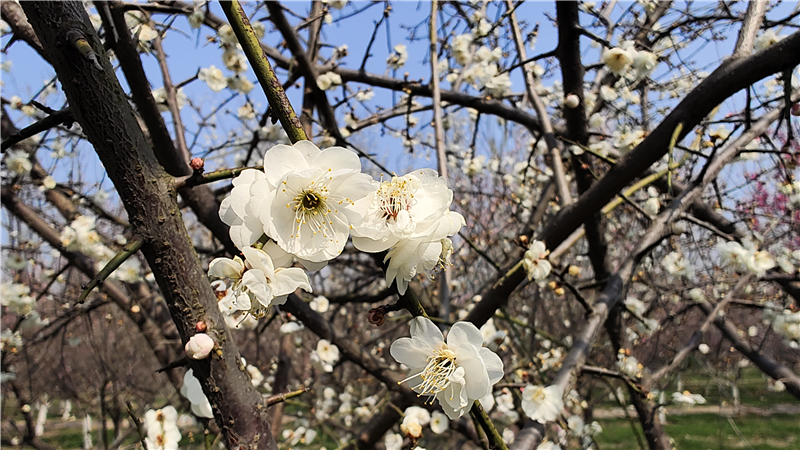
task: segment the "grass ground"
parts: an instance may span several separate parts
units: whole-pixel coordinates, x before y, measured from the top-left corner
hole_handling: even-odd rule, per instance
[[[735,449],[769,450],[774,449],[800,449],[800,416],[783,414],[764,417],[752,415],[733,417],[728,417],[712,414],[696,414],[698,415],[670,416],[665,430],[675,441],[679,450],[712,450]],[[628,422],[623,419],[599,420],[605,431],[596,438],[600,449],[605,450],[615,449],[624,450],[638,449],[637,441]]]

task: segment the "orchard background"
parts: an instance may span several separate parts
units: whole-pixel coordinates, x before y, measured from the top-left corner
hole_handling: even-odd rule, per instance
[[[791,447],[797,444],[800,347],[800,126],[800,78],[800,7],[786,2],[353,2],[332,0],[305,2],[2,2],[2,444],[38,448],[417,448],[628,448]],[[240,288],[208,270],[212,260],[245,255],[284,239],[265,228],[263,240],[242,243],[225,211],[247,174],[278,178],[287,168],[264,163],[266,151],[307,139],[321,149],[342,147],[359,158],[360,174],[385,185],[426,168],[436,170],[453,197],[438,204],[444,217],[463,217],[465,226],[447,232],[432,260],[392,282],[400,246],[366,254],[345,240],[323,268],[309,266],[294,252],[282,270],[307,277],[308,285],[258,312],[231,302]],[[459,321],[479,328],[484,347],[502,361],[502,377],[458,418],[447,418],[438,401],[417,393],[391,348],[422,314],[446,334]]]

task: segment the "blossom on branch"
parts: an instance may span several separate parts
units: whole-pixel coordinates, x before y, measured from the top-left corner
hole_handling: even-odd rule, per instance
[[[353,226],[353,244],[359,250],[372,253],[389,250],[385,259],[389,261],[386,271],[386,280],[389,285],[396,279],[399,294],[404,294],[411,279],[420,271],[430,271],[439,264],[443,266],[447,264],[452,247],[449,237],[457,233],[466,224],[462,215],[449,209],[454,194],[447,188],[445,179],[432,169],[421,169],[400,177],[395,176],[389,181],[383,182],[369,197],[370,203],[364,219]]]
[[[446,343],[440,330],[429,319],[422,317],[412,319],[410,329],[411,337],[399,339],[392,344],[390,351],[395,360],[409,367],[411,375],[404,380],[421,396],[428,396],[429,403],[435,397],[449,418],[456,419],[470,409],[475,400],[479,400],[491,392],[492,386],[503,377],[503,362],[494,352],[482,346],[483,340],[480,332],[473,324],[466,322],[457,322],[449,331]]]

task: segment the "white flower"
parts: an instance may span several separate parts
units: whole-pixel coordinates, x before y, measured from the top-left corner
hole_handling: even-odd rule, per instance
[[[754,50],[758,51],[762,50],[782,40],[784,36],[777,36],[773,29],[768,29],[760,36],[755,40],[754,45]]]
[[[367,101],[373,98],[375,92],[371,89],[366,89],[368,90],[358,92],[355,97],[357,101]]]
[[[561,450],[561,447],[555,443],[551,441],[545,441],[547,442],[543,442],[538,446],[538,450]]]
[[[231,26],[227,24],[223,24],[217,31],[221,41],[227,44],[235,44],[239,42]]]
[[[9,328],[5,328],[0,335],[0,350],[9,351],[15,349],[20,349],[22,346],[22,339],[19,331],[13,331]]]
[[[293,322],[288,322],[282,325],[279,329],[281,334],[291,334],[301,330],[305,327],[299,322],[291,321]]]
[[[679,276],[692,277],[694,274],[694,268],[692,264],[678,252],[671,252],[663,258],[662,263],[663,267],[671,274],[675,276]]]
[[[544,242],[540,241],[534,240],[524,255],[523,264],[529,280],[540,281],[548,276],[552,268],[550,262],[545,259],[549,253],[546,248]]]
[[[453,193],[446,185],[446,181],[432,169],[421,169],[401,177],[394,176],[391,181],[381,183],[377,191],[373,191],[369,198],[369,208],[362,222],[353,224],[353,244],[359,250],[372,253],[389,250],[385,260],[389,260],[386,275],[387,286],[396,280],[399,294],[404,294],[411,279],[420,271],[429,271],[438,265],[445,266],[453,247],[448,237],[456,234],[465,223],[462,215],[449,210]]]
[[[495,98],[502,98],[510,92],[512,83],[508,73],[504,71],[504,73],[491,77],[486,83],[484,87],[486,93]]]
[[[250,194],[264,200],[247,213],[243,204],[233,205],[238,215],[246,220],[252,220],[251,215],[257,215],[266,234],[274,239],[281,249],[301,259],[317,263],[322,263],[334,258],[342,252],[353,224],[360,222],[366,213],[369,203],[368,195],[374,191],[375,181],[368,175],[362,174],[359,157],[353,151],[340,147],[330,147],[322,151],[309,141],[300,141],[291,146],[279,144],[267,151],[264,157],[265,176],[262,190],[251,189]]]
[[[698,394],[693,394],[688,391],[683,391],[682,393],[678,392],[674,392],[672,395],[672,400],[676,403],[680,403],[685,405],[692,406],[696,404],[703,404],[707,402],[702,395]]]
[[[698,350],[703,354],[708,354],[710,350],[710,348],[707,344],[703,343],[698,346]]]
[[[745,261],[747,257],[747,250],[737,242],[733,241],[728,242],[724,241],[720,241],[716,244],[715,248],[719,254],[722,265],[730,266],[738,270],[742,267],[744,267]]]
[[[166,90],[162,87],[152,91],[152,95],[157,105],[158,110],[161,112],[168,112],[169,108],[167,102]],[[184,107],[188,100],[185,94],[182,89],[178,89],[175,94],[176,101],[178,109],[182,109]]]
[[[658,214],[660,207],[660,200],[656,197],[651,197],[644,202],[643,209],[648,215],[654,216]]]
[[[322,2],[327,4],[331,6],[332,8],[340,10],[344,8],[348,2],[348,0],[322,0]]]
[[[248,69],[247,59],[245,55],[238,50],[238,48],[232,46],[224,51],[222,57],[223,62],[226,68],[236,73],[241,73],[247,71]]]
[[[564,106],[571,109],[576,108],[580,103],[580,99],[577,95],[573,94],[568,94],[564,100]]]
[[[324,313],[328,311],[330,305],[329,301],[326,297],[322,296],[316,296],[309,304],[311,309],[319,313]]]
[[[449,420],[446,415],[442,413],[437,410],[433,412],[431,416],[430,427],[432,432],[436,434],[442,434],[448,430],[449,426]]]
[[[53,189],[55,188],[57,184],[54,178],[53,177],[48,175],[42,181],[42,186],[47,190]]]
[[[250,92],[254,88],[254,84],[248,79],[240,74],[237,74],[231,77],[227,77],[225,81],[228,87],[233,90],[246,94]]]
[[[632,64],[633,69],[635,69],[637,73],[637,78],[641,78],[645,76],[649,76],[658,64],[657,60],[657,56],[653,53],[645,51],[637,51],[633,57]]]
[[[503,364],[501,359],[487,348],[482,347],[482,337],[479,330],[473,324],[466,322],[457,322],[450,330],[445,343],[442,333],[429,319],[422,317],[412,319],[410,328],[411,338],[400,338],[391,345],[390,352],[394,359],[410,368],[411,375],[403,381],[409,381],[412,388],[421,395],[437,398],[444,411],[450,419],[455,419],[463,415],[472,405],[474,401],[484,397],[503,376]]]
[[[209,67],[200,69],[198,75],[198,79],[207,83],[210,89],[216,92],[223,90],[227,85],[225,77],[222,71],[213,65]]]
[[[418,417],[411,415],[413,416],[405,416],[400,426],[401,432],[413,440],[420,438],[422,434],[422,426],[419,422]]]
[[[193,13],[187,17],[190,27],[194,29],[198,29],[202,24],[205,18],[205,13],[203,9],[198,8],[193,11]]]
[[[168,450],[177,449],[181,436],[177,423],[178,414],[174,407],[168,406],[160,410],[148,410],[145,414],[145,424],[147,431],[146,443],[149,450],[154,450],[159,449]]]
[[[528,385],[522,390],[522,400],[521,405],[525,414],[531,419],[543,423],[549,422],[557,418],[564,406],[562,398],[563,393],[561,388],[557,385],[553,385],[548,387]]]
[[[237,117],[242,120],[253,120],[256,116],[252,104],[247,103],[240,107],[237,111]]]
[[[33,297],[29,296],[30,288],[26,285],[15,283],[3,283],[0,289],[0,303],[4,306],[8,307],[9,311],[21,317],[27,316],[35,311],[36,301]]]
[[[454,57],[459,64],[464,65],[468,63],[470,59],[469,47],[473,40],[473,36],[470,34],[465,34],[454,37],[451,48]]]
[[[333,372],[333,365],[339,361],[340,353],[337,346],[324,339],[319,339],[316,349],[311,356],[312,361],[319,363],[325,372]]]
[[[185,352],[190,358],[199,360],[207,358],[214,346],[214,341],[207,333],[197,333],[189,339],[185,346]]]
[[[635,357],[626,355],[620,351],[618,357],[617,366],[620,372],[632,378],[641,378],[642,374],[643,366],[639,363]]]
[[[199,380],[193,375],[193,370],[189,368],[184,377],[184,382],[179,392],[190,401],[192,411],[196,416],[206,418],[213,418],[212,408],[208,399],[202,390]]]
[[[753,248],[753,251],[749,252],[745,264],[747,270],[759,277],[763,277],[767,271],[775,267],[776,263],[775,261],[769,253],[765,251],[756,251]]]
[[[602,59],[603,61],[609,68],[612,72],[618,75],[622,75],[626,71],[633,61],[633,59],[628,52],[620,48],[613,48],[603,52]]]
[[[285,303],[287,296],[299,288],[311,292],[311,287],[306,273],[300,268],[275,268],[271,257],[264,250],[246,247],[241,250],[246,258],[244,262],[237,255],[234,259],[218,258],[212,261],[209,266],[209,276],[213,278],[229,279],[233,282],[232,287],[233,296],[232,301],[233,307],[237,310],[249,311],[254,317],[262,317],[272,304],[281,304]]]
[[[7,150],[4,160],[7,169],[12,172],[18,175],[25,175],[29,173],[32,168],[32,164],[30,160],[30,156],[25,150]]]
[[[403,413],[404,417],[414,416],[421,426],[427,426],[431,421],[431,413],[427,410],[421,407],[417,406],[412,406],[407,408]]]
[[[342,84],[342,80],[340,75],[334,72],[328,72],[321,74],[317,77],[317,86],[322,90],[328,90]]]
[[[401,450],[403,443],[403,438],[400,434],[394,433],[387,433],[384,439],[384,444],[387,450]]]
[[[387,64],[391,69],[396,70],[400,68],[404,65],[408,58],[408,53],[404,44],[397,44],[393,49],[394,53],[387,58]]]

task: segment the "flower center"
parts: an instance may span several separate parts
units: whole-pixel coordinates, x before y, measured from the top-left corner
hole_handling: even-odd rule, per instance
[[[327,186],[322,183],[325,179],[317,182],[311,182],[306,189],[298,191],[286,206],[295,212],[295,233],[289,238],[299,238],[302,227],[308,226],[313,235],[321,234],[325,237],[332,240],[334,236],[334,224],[329,215],[338,212],[336,205],[345,202],[352,204],[353,202],[348,199],[338,200],[332,196]],[[284,180],[284,191],[288,188]]]
[[[541,403],[545,400],[546,396],[545,390],[543,389],[538,389],[534,392],[533,397],[533,401],[537,403]]]
[[[414,189],[406,178],[402,178],[394,177],[391,181],[382,183],[377,192],[377,199],[379,208],[383,213],[384,219],[395,218],[402,211],[408,211],[416,202],[414,198]]]
[[[421,372],[413,375],[397,383],[400,384],[418,376],[423,380],[411,389],[418,391],[418,397],[425,395],[433,396],[439,392],[444,391],[447,387],[451,385],[453,376],[459,367],[456,363],[456,354],[443,343],[441,349],[434,351],[432,355],[427,358],[427,365]]]

